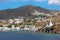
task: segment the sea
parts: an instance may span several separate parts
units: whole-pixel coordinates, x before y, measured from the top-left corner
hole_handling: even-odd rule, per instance
[[[49,34],[43,33],[31,32],[23,32],[17,31],[19,32],[15,31],[11,31],[13,32],[0,32],[0,40],[60,40],[60,34]]]

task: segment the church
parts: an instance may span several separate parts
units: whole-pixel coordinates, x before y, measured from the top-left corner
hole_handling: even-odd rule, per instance
[[[55,25],[50,21],[52,20],[49,20],[47,25],[45,27],[45,31],[46,33],[53,32],[53,30],[52,26]]]

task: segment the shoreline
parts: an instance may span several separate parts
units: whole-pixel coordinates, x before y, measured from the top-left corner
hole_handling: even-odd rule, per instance
[[[36,34],[34,33],[39,34],[50,35],[60,35],[59,33],[48,33],[40,32],[28,31],[23,30],[15,31],[17,30],[13,31],[0,31],[0,33],[3,32],[4,33],[13,32],[17,32],[22,34],[26,34],[31,33]]]

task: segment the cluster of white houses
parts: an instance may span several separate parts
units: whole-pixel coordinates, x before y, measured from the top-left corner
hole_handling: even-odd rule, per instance
[[[16,30],[16,31],[19,31],[19,30],[37,31],[39,29],[43,28],[43,27],[36,27],[35,25],[32,24],[32,25],[27,25],[27,24],[24,24],[24,25],[19,25],[20,23],[24,23],[25,20],[24,19],[23,17],[15,18],[14,19],[8,19],[8,20],[0,20],[0,31],[15,31]],[[36,21],[37,23],[40,22],[42,20],[42,21],[47,21],[47,18],[46,17],[36,17],[37,18],[29,19],[29,20],[32,20],[31,23],[32,23],[32,21]],[[51,22],[51,19],[48,20],[49,22],[44,27],[44,28],[51,28],[54,24]],[[34,10],[35,12],[34,15],[39,15],[43,13],[40,13],[35,10]],[[6,26],[8,26],[11,25],[11,27],[10,28]],[[47,16],[51,16],[48,13]],[[17,26],[14,25],[17,24]],[[26,20],[28,20],[27,18]],[[3,25],[1,26],[1,25]],[[39,13],[39,14],[38,13]],[[3,27],[2,26],[3,26]]]
[[[9,19],[8,21],[5,22],[10,22],[8,24],[4,24],[0,27],[0,31],[15,31],[16,30],[16,31],[19,31],[19,30],[37,31],[39,28],[42,28],[42,27],[36,27],[35,25],[24,25],[24,27],[22,28],[23,25],[16,26],[14,24],[18,24],[24,22],[24,19],[22,18]],[[51,19],[48,24],[45,26],[45,28],[49,28],[54,25],[52,24]],[[10,28],[9,27],[7,27],[8,25],[12,24]],[[3,21],[4,23],[5,21]],[[13,23],[15,23],[13,24]],[[2,26],[3,26],[3,27]]]

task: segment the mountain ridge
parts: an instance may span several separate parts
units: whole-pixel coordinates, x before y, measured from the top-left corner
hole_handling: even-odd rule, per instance
[[[0,13],[0,19],[5,19],[3,18],[9,19],[7,18],[12,18],[20,16],[28,17],[31,13],[31,12],[35,12],[32,10],[37,10],[37,11],[46,13],[50,13],[50,10],[42,8],[42,7],[30,5],[25,5],[27,6],[24,6],[12,9],[1,10]],[[31,16],[32,16],[32,15],[31,14]]]

